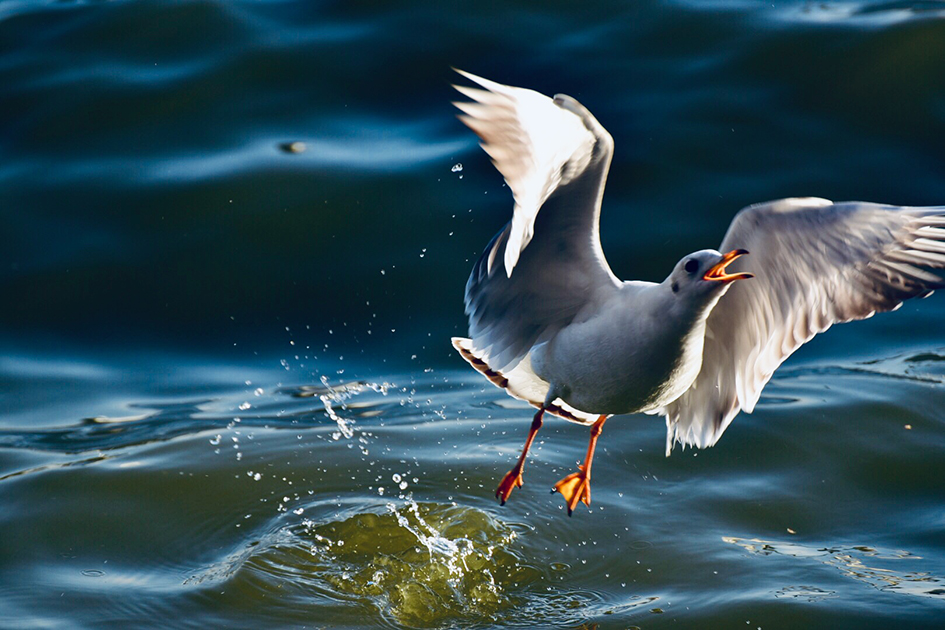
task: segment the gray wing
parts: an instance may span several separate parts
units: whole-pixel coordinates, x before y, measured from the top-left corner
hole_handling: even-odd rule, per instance
[[[512,219],[487,246],[467,281],[465,299],[472,344],[494,370],[504,370],[519,362],[534,344],[546,340],[574,319],[580,309],[616,290],[619,284],[604,258],[599,239],[600,204],[613,150],[612,138],[586,109],[569,96],[557,95],[553,100],[534,91],[502,85],[460,71],[462,75],[486,89],[455,87],[473,102],[454,103],[465,114],[459,118],[481,137],[481,145],[510,186],[515,202]]]
[[[804,343],[833,324],[871,317],[874,313],[896,310],[906,298],[924,297],[944,285],[941,278],[925,269],[945,269],[945,207],[909,208],[858,202],[833,203],[822,199],[784,199],[743,209],[732,223],[719,249],[745,248],[752,253],[731,266],[734,270],[755,273],[755,279],[735,283],[708,317],[702,369],[692,387],[678,399],[657,412],[667,416],[667,456],[676,441],[702,448],[714,445],[739,410],[752,411],[763,388],[779,365]]]

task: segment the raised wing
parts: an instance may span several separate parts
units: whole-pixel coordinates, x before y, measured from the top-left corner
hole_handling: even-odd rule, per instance
[[[702,447],[713,446],[739,410],[752,411],[762,390],[778,366],[800,346],[833,324],[870,317],[876,312],[894,311],[905,299],[928,296],[934,289],[945,286],[941,278],[925,269],[945,269],[945,207],[911,208],[856,202],[834,203],[821,199],[808,198],[783,200],[747,207],[737,215],[723,241],[721,251],[743,247],[752,253],[731,266],[733,270],[753,272],[755,279],[735,283],[708,317],[702,370],[690,389],[660,412],[667,418],[667,456],[675,442]]]
[[[487,247],[473,269],[466,286],[466,307],[473,346],[488,359],[492,369],[503,370],[520,361],[534,344],[547,339],[574,319],[579,310],[620,286],[603,256],[599,236],[600,204],[613,150],[613,139],[584,107],[570,97],[557,94],[553,100],[534,91],[502,85],[458,70],[460,74],[484,89],[454,86],[472,101],[454,103],[464,113],[459,118],[481,137],[483,147],[512,190],[515,203],[512,219]]]

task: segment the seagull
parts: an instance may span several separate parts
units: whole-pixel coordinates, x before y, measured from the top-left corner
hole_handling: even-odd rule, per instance
[[[599,225],[602,198],[614,148],[613,138],[589,111],[576,100],[561,93],[550,98],[532,90],[508,86],[456,70],[477,87],[452,86],[470,100],[454,103],[511,190],[515,202],[512,218],[489,243],[474,266],[465,288],[465,309],[469,322],[469,338],[452,338],[452,344],[471,366],[508,394],[537,408],[521,455],[495,491],[503,506],[515,487],[521,487],[524,464],[545,412],[592,428],[584,464],[553,487],[565,497],[569,517],[580,501],[589,507],[592,459],[604,422],[613,415],[643,413],[665,416],[667,457],[676,443],[702,448],[714,446],[739,411],[751,413],[775,370],[799,347],[830,326],[897,309],[905,299],[928,296],[945,282],[928,269],[945,269],[945,207],[902,207],[862,202],[835,203],[822,198],[791,198],[748,206],[735,216],[719,248],[686,254],[662,282],[620,281],[610,269],[601,247]]]

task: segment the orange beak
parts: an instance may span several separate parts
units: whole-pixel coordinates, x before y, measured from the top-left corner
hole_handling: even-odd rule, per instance
[[[725,273],[725,268],[738,258],[749,253],[746,249],[735,249],[723,255],[722,260],[707,271],[703,277],[704,280],[711,281],[732,282],[736,280],[754,278],[753,274],[745,272],[730,274]]]

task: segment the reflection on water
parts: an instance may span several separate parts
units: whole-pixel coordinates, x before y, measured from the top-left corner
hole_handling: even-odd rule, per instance
[[[791,586],[782,588],[775,593],[775,597],[780,598],[802,599],[808,602],[814,602],[837,597],[836,591],[831,591],[812,586],[802,586]]]
[[[922,558],[906,551],[887,551],[864,546],[813,546],[796,543],[723,537],[725,542],[740,546],[750,553],[763,556],[776,555],[815,560],[839,569],[843,575],[865,583],[875,588],[888,592],[945,599],[945,577],[936,576],[924,571],[914,571],[878,566],[882,561],[900,561],[921,560]],[[795,586],[779,591],[779,596],[789,595],[817,599],[833,594],[829,591],[811,587]]]

